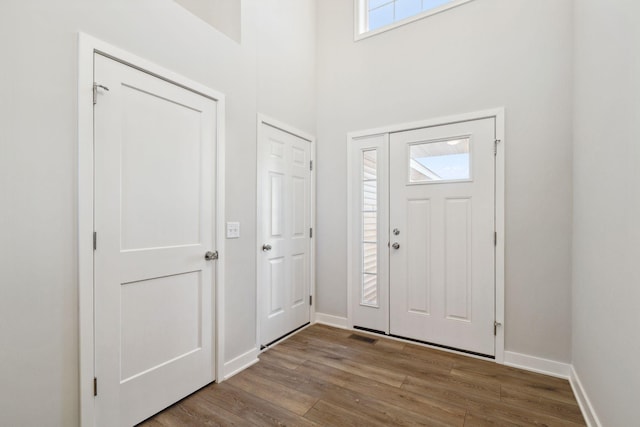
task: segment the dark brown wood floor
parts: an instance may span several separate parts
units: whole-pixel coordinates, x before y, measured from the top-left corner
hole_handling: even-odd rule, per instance
[[[485,361],[355,332],[315,324],[261,354],[259,363],[220,384],[213,384],[188,397],[142,424],[146,427],[256,425],[394,426],[399,425],[458,426],[508,425],[563,426],[585,425],[568,381],[512,368]],[[358,337],[375,338],[375,343],[366,342]]]

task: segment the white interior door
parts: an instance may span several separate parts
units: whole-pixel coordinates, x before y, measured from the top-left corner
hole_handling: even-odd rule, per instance
[[[311,188],[310,141],[260,121],[259,147],[260,165],[258,184],[259,210],[258,214],[259,228],[258,269],[260,344],[267,345],[310,321]]]
[[[97,378],[96,415],[97,424],[105,426],[132,426],[214,380],[213,327],[214,263],[205,259],[205,252],[213,250],[214,234],[214,194],[216,127],[216,102],[203,96],[100,55],[95,54],[95,81],[109,89],[97,88],[100,94],[95,110],[95,230],[97,235],[95,258],[95,370]]]
[[[390,290],[390,330],[392,334],[487,355],[494,355],[494,308],[495,302],[494,233],[495,229],[494,158],[495,127],[493,119],[484,119],[390,134],[390,143]]]

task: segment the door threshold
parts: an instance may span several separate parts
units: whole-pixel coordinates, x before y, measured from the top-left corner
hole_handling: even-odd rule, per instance
[[[308,322],[301,326],[287,333],[276,339],[265,345],[261,345],[260,347],[260,351],[262,352],[268,349],[272,346],[282,341],[292,335],[307,327],[312,323]]]
[[[487,355],[482,353],[466,350],[444,345],[421,340],[406,337],[398,335],[390,334],[386,334],[385,332],[367,328],[353,325],[353,329],[362,331],[387,337],[394,338],[398,340],[426,345],[426,346],[438,348],[454,352],[473,356],[486,359],[495,360],[495,356]]]

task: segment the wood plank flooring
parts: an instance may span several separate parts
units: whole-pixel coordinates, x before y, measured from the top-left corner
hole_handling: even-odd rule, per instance
[[[263,353],[259,363],[222,383],[209,385],[141,424],[146,427],[259,425],[300,426],[392,426],[416,425],[437,426],[576,426],[585,424],[569,383],[564,380],[507,367],[490,362],[369,335],[377,340],[371,343],[352,337],[364,334],[314,324]]]

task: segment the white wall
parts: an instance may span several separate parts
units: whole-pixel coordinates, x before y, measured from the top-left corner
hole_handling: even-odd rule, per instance
[[[227,241],[226,332],[227,338],[225,360],[231,359],[255,347],[255,215],[256,113],[260,110],[313,134],[315,129],[315,90],[305,72],[313,66],[314,24],[308,13],[315,10],[314,0],[286,0],[291,7],[282,9],[276,25],[263,25],[260,10],[276,0],[242,0],[242,44],[238,44],[170,0],[112,0],[108,2],[79,0],[4,0],[0,8],[0,278],[0,426],[75,426],[79,421],[78,392],[77,237],[77,108],[76,104],[77,34],[80,30],[227,94],[227,219],[242,222],[242,238]],[[258,62],[263,70],[281,62],[299,64],[296,70],[258,74]],[[286,87],[292,88],[284,103],[275,107],[269,88]],[[259,41],[278,38],[278,46]],[[309,22],[309,26],[289,25],[288,22]],[[294,29],[300,38],[288,36]]]
[[[637,264],[640,259],[640,126],[640,27],[638,23],[640,4],[634,0],[607,2],[596,0],[575,1],[575,97],[573,270],[573,365],[603,426],[626,426],[637,423],[637,409],[640,392],[640,370],[638,366],[640,351],[640,271]]]
[[[318,272],[317,311],[346,317],[346,248],[346,132],[503,106],[506,111],[506,349],[568,363],[571,358],[571,197],[572,5],[571,0],[477,0],[460,7],[358,42],[353,42],[353,1],[323,0],[318,2]]]
[[[241,17],[241,0],[173,0],[212,26],[232,39],[237,42],[241,42],[241,32],[242,28]]]
[[[316,128],[316,0],[259,0],[258,51],[258,110],[263,114],[282,121],[314,136]]]

